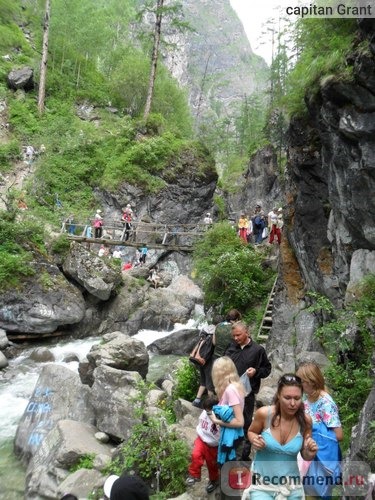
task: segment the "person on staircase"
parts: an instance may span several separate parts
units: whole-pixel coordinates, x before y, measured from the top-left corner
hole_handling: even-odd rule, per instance
[[[232,342],[226,350],[225,355],[231,358],[235,365],[240,378],[245,372],[249,378],[252,390],[245,398],[244,413],[244,426],[245,440],[241,456],[241,460],[248,461],[251,449],[251,445],[247,438],[247,432],[252,420],[255,403],[255,395],[259,392],[261,379],[268,377],[271,372],[271,364],[268,358],[264,347],[252,340],[248,326],[242,322],[236,322],[231,327]]]

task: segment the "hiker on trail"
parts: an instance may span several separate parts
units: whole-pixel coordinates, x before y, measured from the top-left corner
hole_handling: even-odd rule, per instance
[[[150,273],[147,279],[149,281],[153,284],[155,289],[158,288],[156,287],[162,283],[160,275],[158,275],[158,268],[156,265],[150,272]]]
[[[248,432],[248,438],[256,452],[252,467],[252,471],[258,480],[253,482],[243,493],[242,499],[247,500],[252,499],[271,500],[277,498],[286,498],[290,500],[301,500],[305,498],[297,460],[299,452],[304,460],[312,460],[316,455],[318,448],[316,441],[311,437],[311,418],[304,412],[302,400],[303,389],[301,379],[293,374],[285,374],[279,379],[273,406],[264,406],[257,410]]]
[[[26,147],[25,154],[25,159],[28,164],[31,165],[35,152],[34,147],[30,145]]]
[[[260,204],[257,204],[255,208],[254,215],[253,213],[252,220],[253,232],[255,240],[254,244],[257,245],[263,242],[262,232],[266,225],[264,218],[264,212],[263,212]]]
[[[95,238],[100,238],[102,237],[103,225],[103,219],[101,215],[102,211],[99,209],[98,209],[94,217],[94,221],[93,224],[94,228]]]
[[[67,217],[66,222],[66,223],[68,227],[68,234],[70,235],[74,235],[75,233],[76,226],[74,220],[74,216],[75,215],[71,214]]]
[[[248,238],[247,240],[249,226],[249,222],[245,214],[241,214],[241,215],[238,222],[238,233],[241,239],[246,243],[248,243]]]
[[[241,322],[235,322],[232,326],[232,342],[226,350],[225,355],[230,357],[233,361],[240,376],[246,373],[250,380],[251,388],[251,392],[245,397],[244,418],[244,423],[245,441],[242,452],[241,460],[249,460],[251,446],[246,437],[248,429],[251,423],[253,415],[255,402],[255,396],[259,391],[262,378],[267,378],[271,371],[271,364],[263,347],[252,340],[249,329],[245,323]]]
[[[280,246],[281,240],[281,231],[278,225],[278,211],[276,207],[274,207],[268,214],[268,218],[269,238],[269,243],[272,244],[276,235],[277,241]]]
[[[209,395],[214,395],[214,388],[213,383],[211,377],[211,373],[212,365],[211,361],[213,350],[213,345],[211,341],[211,349],[209,353],[209,357],[205,360],[206,362],[203,366],[199,364],[199,384],[197,394],[195,398],[192,403],[193,406],[200,408],[202,407],[202,397],[207,391]],[[200,336],[202,333],[208,335],[207,340],[212,340],[215,328],[214,325],[207,325],[201,332]]]
[[[146,263],[146,259],[148,252],[148,248],[146,244],[140,249],[140,256],[139,260],[141,264],[145,264]]]
[[[186,481],[186,486],[192,486],[197,482],[201,482],[201,470],[205,461],[208,470],[209,482],[206,488],[207,493],[214,491],[219,484],[219,470],[217,462],[217,454],[220,432],[220,428],[210,420],[210,416],[212,413],[212,407],[219,402],[216,396],[207,396],[203,402],[203,410],[199,417],[197,428],[196,426],[197,437],[194,442],[191,458],[191,462],[188,469],[189,476]]]

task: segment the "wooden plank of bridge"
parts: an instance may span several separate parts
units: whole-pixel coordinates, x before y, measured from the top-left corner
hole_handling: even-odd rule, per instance
[[[140,243],[128,241],[125,242],[121,240],[108,239],[100,238],[90,238],[79,236],[75,236],[67,235],[68,240],[76,241],[82,243],[86,243],[93,244],[95,243],[100,245],[105,244],[111,246],[127,246],[135,248],[139,248],[142,244]],[[174,245],[151,243],[147,243],[148,248],[165,250],[172,251],[177,251],[192,252],[193,250],[192,246],[182,245]]]

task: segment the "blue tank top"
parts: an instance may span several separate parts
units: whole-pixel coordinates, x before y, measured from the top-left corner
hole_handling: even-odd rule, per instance
[[[297,455],[301,450],[303,442],[303,437],[299,431],[290,441],[282,445],[273,437],[270,426],[271,416],[271,407],[269,407],[269,412],[267,420],[267,428],[261,434],[266,444],[265,448],[256,452],[255,458],[253,464],[253,471],[257,473],[263,478],[268,478],[274,484],[282,483],[286,480],[280,478],[290,477],[296,479],[297,485],[300,477],[297,461]]]

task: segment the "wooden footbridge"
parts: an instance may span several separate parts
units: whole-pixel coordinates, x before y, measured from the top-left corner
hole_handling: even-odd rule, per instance
[[[146,244],[148,248],[176,251],[192,252],[194,243],[204,235],[208,228],[208,224],[166,224],[150,222],[132,222],[130,226],[127,226],[120,221],[110,220],[104,220],[101,232],[96,231],[90,222],[84,223],[69,222],[65,221],[62,223],[61,232],[66,234],[69,240],[77,241],[82,243],[118,246],[128,246],[138,248]]]

